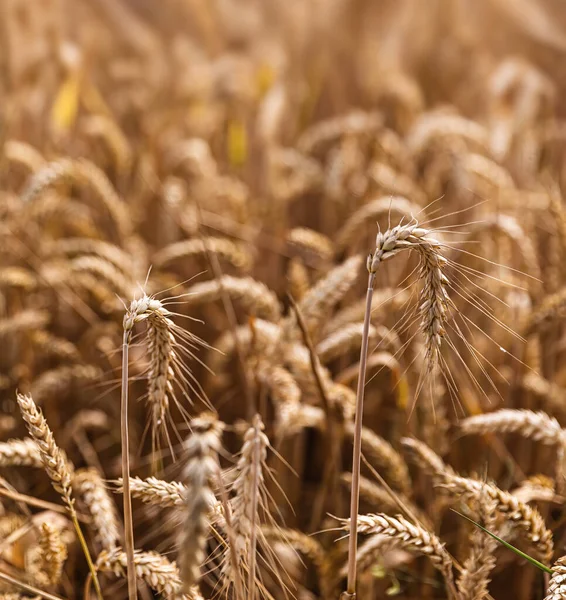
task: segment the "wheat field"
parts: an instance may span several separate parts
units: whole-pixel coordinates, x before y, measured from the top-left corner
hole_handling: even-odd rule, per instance
[[[557,0],[0,0],[0,599],[382,600],[566,599],[566,179],[566,8]]]

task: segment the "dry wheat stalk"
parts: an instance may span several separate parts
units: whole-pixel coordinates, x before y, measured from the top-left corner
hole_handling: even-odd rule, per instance
[[[101,140],[105,145],[108,150],[117,173],[119,176],[127,174],[130,169],[132,161],[132,152],[127,138],[118,125],[112,118],[104,115],[90,115],[85,119],[83,130],[87,136]]]
[[[67,547],[61,537],[60,531],[51,524],[47,522],[42,522],[39,537],[39,545],[41,549],[41,570],[47,577],[48,581],[51,585],[55,585],[60,581],[64,565],[67,558]]]
[[[547,502],[562,502],[561,497],[556,495],[555,490],[555,483],[553,479],[543,475],[535,475],[526,479],[517,487],[512,490],[512,494],[521,502],[528,503],[536,501]]]
[[[390,194],[391,196],[402,197],[406,198],[413,202],[417,205],[422,206],[426,204],[426,196],[415,181],[410,177],[404,173],[398,171],[387,164],[379,161],[373,163],[370,168],[369,175],[373,181],[378,186],[380,195]]]
[[[427,531],[421,527],[413,524],[401,516],[394,518],[379,512],[378,514],[358,515],[358,531],[365,534],[378,535],[384,535],[396,541],[406,550],[427,556],[435,567],[443,574],[446,584],[449,597],[455,598],[452,568],[454,562],[436,535]],[[349,531],[350,527],[349,519],[344,519],[342,528]]]
[[[21,141],[15,140],[8,140],[4,143],[3,152],[4,156],[7,161],[24,166],[31,174],[39,170],[45,164],[45,159],[39,151],[31,145]]]
[[[386,535],[381,535],[377,534],[371,536],[360,545],[357,554],[357,569],[361,576],[369,571],[378,563],[382,561],[387,553],[399,543],[396,540]],[[345,565],[340,571],[340,577],[346,577],[348,565]]]
[[[79,499],[88,510],[92,518],[92,527],[99,542],[104,550],[111,551],[117,547],[120,537],[118,519],[115,506],[103,480],[95,468],[77,470],[73,478],[73,486]]]
[[[38,468],[43,468],[43,460],[38,446],[34,439],[28,438],[22,439],[13,439],[6,442],[0,442],[0,467],[17,466],[30,466]]]
[[[188,483],[188,488],[184,497],[185,503],[185,515],[184,524],[181,534],[179,556],[180,573],[184,593],[189,593],[191,587],[197,583],[200,577],[200,569],[205,557],[204,550],[209,527],[208,515],[216,501],[214,494],[210,487],[217,470],[216,464],[217,454],[220,449],[223,425],[213,414],[205,413],[191,420],[190,427],[192,432],[186,443],[187,464],[184,473],[184,477]]]
[[[262,361],[256,372],[257,379],[261,382],[265,384],[271,395],[276,412],[276,434],[279,439],[285,435],[289,435],[289,427],[294,415],[300,406],[301,400],[301,391],[295,379],[291,373],[282,367],[269,365]]]
[[[375,290],[372,300],[371,318],[373,322],[378,322],[391,313],[396,311],[403,307],[410,296],[405,288],[380,288]],[[360,299],[352,302],[339,311],[328,323],[324,325],[324,335],[327,336],[334,333],[351,324],[363,321],[365,310],[365,299]]]
[[[81,273],[88,273],[107,282],[110,288],[122,298],[127,298],[131,296],[134,289],[134,285],[131,279],[131,273],[125,274],[123,270],[116,268],[114,264],[103,258],[93,255],[85,255],[74,259],[67,263],[67,267],[72,274]]]
[[[258,317],[277,322],[280,316],[280,308],[277,296],[262,283],[252,278],[240,278],[224,275],[221,279],[221,285],[218,280],[213,280],[195,284],[187,289],[186,304],[190,307],[198,306],[221,299],[221,286],[232,300],[236,300],[241,303],[245,310]]]
[[[486,154],[489,147],[489,137],[488,132],[482,125],[458,115],[452,115],[437,111],[430,111],[423,114],[413,127],[407,139],[407,144],[413,155],[417,156],[423,153],[436,142],[441,143],[455,139],[462,140],[473,149],[481,150]]]
[[[359,492],[361,498],[374,509],[390,514],[395,513],[399,511],[399,503],[385,488],[362,476],[360,476],[359,484],[360,488]],[[432,528],[432,525],[428,517],[404,495],[399,493],[395,495],[410,512],[418,518],[418,522],[424,526]],[[352,473],[341,473],[341,482],[350,489],[352,484]]]

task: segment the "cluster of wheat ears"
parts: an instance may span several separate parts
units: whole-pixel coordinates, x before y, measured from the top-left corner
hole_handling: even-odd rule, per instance
[[[387,597],[454,600],[566,598],[566,207],[566,130],[563,71],[566,49],[566,20],[559,0],[402,0],[176,0],[0,0],[0,599],[93,599],[369,600]]]

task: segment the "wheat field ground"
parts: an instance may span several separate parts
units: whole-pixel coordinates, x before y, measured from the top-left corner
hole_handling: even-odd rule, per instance
[[[566,11],[559,0],[62,0],[0,0],[0,599],[382,600],[566,599],[566,171]]]

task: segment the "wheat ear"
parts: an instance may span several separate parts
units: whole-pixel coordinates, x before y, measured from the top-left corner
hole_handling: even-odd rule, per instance
[[[553,573],[548,586],[544,600],[563,600],[566,596],[566,556],[565,556],[558,559],[552,566]]]
[[[117,516],[115,507],[104,482],[95,468],[78,470],[73,479],[73,484],[78,496],[92,517],[92,526],[98,540],[101,544],[103,549],[110,551],[117,547],[120,536]]]
[[[23,439],[13,439],[6,442],[0,442],[0,467],[15,466],[30,466],[38,468],[43,468],[42,457],[37,444],[32,438],[25,438]]]
[[[443,574],[446,584],[449,597],[456,598],[452,571],[453,561],[436,535],[427,531],[423,528],[410,522],[401,516],[392,517],[382,513],[357,516],[358,526],[358,532],[373,535],[384,535],[396,541],[406,550],[427,556],[435,567]],[[344,520],[343,529],[351,530],[349,520]]]
[[[547,445],[564,444],[565,440],[565,433],[556,419],[541,411],[537,412],[524,409],[503,409],[490,413],[472,416],[461,421],[460,428],[463,434],[516,433]]]
[[[185,497],[189,494],[188,489],[185,485],[179,482],[167,482],[150,476],[146,479],[142,479],[138,477],[130,477],[130,490],[132,497],[140,499],[144,503],[153,505],[166,507],[183,506],[185,501]],[[116,481],[118,493],[123,492],[123,479],[121,478]]]
[[[37,444],[43,465],[52,482],[53,487],[61,496],[66,506],[73,523],[79,541],[88,564],[98,598],[102,600],[102,595],[95,568],[91,558],[89,550],[80,527],[74,504],[74,500],[72,492],[72,467],[64,454],[55,442],[53,435],[41,410],[37,408],[31,396],[17,393],[17,400],[21,413],[31,437]]]
[[[170,317],[170,313],[158,299],[145,295],[141,298],[133,300],[124,317],[124,333],[129,343],[135,323],[146,321],[148,325],[147,331],[150,360],[150,365],[148,375],[148,393],[147,402],[151,410],[152,428],[152,446],[155,450],[160,430],[165,432],[170,400],[173,394],[173,380],[175,375],[173,367],[177,358],[175,349],[176,341],[174,334],[174,324]]]
[[[134,555],[135,575],[147,583],[151,589],[166,597],[173,598],[184,598],[188,600],[202,600],[202,596],[195,586],[181,595],[182,584],[178,568],[175,562],[171,562],[165,557],[153,551],[146,552],[136,551]],[[103,550],[98,557],[96,566],[100,572],[111,572],[118,576],[123,576],[128,562],[126,554],[119,548],[109,551]]]
[[[184,497],[185,511],[185,518],[180,541],[179,561],[181,578],[183,585],[183,590],[186,594],[198,581],[200,577],[200,569],[204,559],[204,551],[209,525],[208,515],[216,500],[210,486],[216,474],[217,464],[217,454],[220,449],[223,424],[212,413],[205,413],[190,421],[191,435],[187,440],[186,449],[188,460],[184,473],[184,477],[189,485]]]
[[[488,587],[490,573],[496,564],[495,553],[498,544],[496,540],[478,528],[474,528],[470,540],[470,551],[468,557],[464,563],[463,568],[458,579],[458,590],[461,600],[482,600],[488,596]],[[493,532],[495,528],[495,503],[484,494],[478,500],[478,511],[481,523],[484,527]]]
[[[492,484],[457,475],[451,467],[445,464],[442,459],[423,443],[411,438],[405,438],[401,440],[405,448],[410,452],[417,463],[424,469],[433,475],[435,485],[441,486],[457,498],[479,501],[484,496],[495,502],[495,510],[504,515],[519,529],[523,532],[530,545],[536,550],[546,564],[550,563],[554,549],[552,532],[546,526],[543,517],[536,509],[521,501],[510,493],[504,491]]]
[[[42,565],[41,570],[46,576],[50,585],[55,585],[60,581],[64,565],[67,558],[67,547],[61,538],[61,534],[59,530],[48,522],[42,523],[39,538],[39,544],[41,551],[41,561]]]

